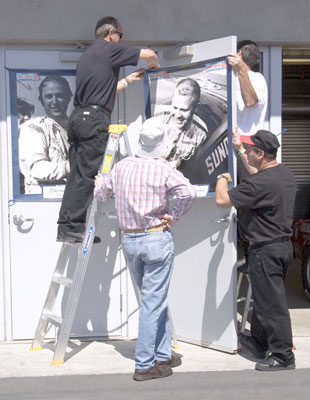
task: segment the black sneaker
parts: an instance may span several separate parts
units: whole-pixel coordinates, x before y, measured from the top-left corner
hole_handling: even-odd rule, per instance
[[[82,243],[84,240],[84,235],[83,233],[71,232],[61,233],[63,232],[59,233],[58,234],[56,240],[58,242],[64,242],[74,244]],[[93,243],[96,244],[101,242],[101,241],[100,237],[96,236],[95,235]]]
[[[243,333],[239,333],[238,337],[242,348],[244,348],[257,358],[260,359],[264,359],[266,356],[266,350],[260,346],[254,338]]]
[[[289,361],[283,362],[281,362],[275,359],[270,356],[265,360],[256,364],[254,369],[261,371],[277,371],[290,370],[295,369],[295,361],[294,359]]]

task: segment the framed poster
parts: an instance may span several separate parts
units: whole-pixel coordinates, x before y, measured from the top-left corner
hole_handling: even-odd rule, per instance
[[[69,172],[69,145],[67,135],[68,119],[73,107],[73,94],[75,90],[75,70],[39,70],[35,71],[19,70],[10,70],[10,91],[12,146],[13,180],[13,195],[15,200],[24,201],[41,201],[58,200],[62,198],[67,176]]]
[[[146,118],[152,117],[161,119],[173,144],[172,150],[167,159],[173,165],[185,175],[196,188],[198,197],[214,196],[217,175],[230,171],[232,177],[232,159],[228,156],[232,153],[231,130],[231,69],[226,62],[226,57],[217,59],[209,60],[189,65],[148,70],[144,76],[145,98],[145,108]]]

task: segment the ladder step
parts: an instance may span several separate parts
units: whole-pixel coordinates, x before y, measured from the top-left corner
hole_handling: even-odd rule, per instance
[[[72,279],[58,275],[54,275],[52,281],[55,283],[66,286],[67,287],[71,287],[72,285]]]
[[[46,320],[51,323],[59,327],[61,326],[63,320],[62,318],[57,316],[54,314],[46,312],[42,313],[42,319]]]
[[[81,242],[65,242],[63,243],[65,246],[72,247],[80,248],[82,244]]]

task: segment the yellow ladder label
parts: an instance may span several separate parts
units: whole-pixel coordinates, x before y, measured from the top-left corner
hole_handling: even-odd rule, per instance
[[[117,125],[115,124],[113,125],[109,125],[108,132],[109,133],[121,134],[123,131],[127,131],[127,125],[125,124],[121,125]]]
[[[104,173],[109,173],[110,169],[111,162],[112,158],[112,154],[108,153],[107,153],[104,161],[103,172]]]

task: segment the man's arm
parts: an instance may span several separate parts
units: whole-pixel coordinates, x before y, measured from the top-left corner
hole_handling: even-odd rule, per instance
[[[117,85],[117,93],[128,87],[129,84],[136,81],[140,81],[143,77],[144,71],[145,70],[141,69],[130,74],[123,79],[120,80]],[[158,62],[158,58],[156,53],[153,50],[149,49],[141,49],[140,52],[139,59],[146,60],[148,64],[148,69],[155,68],[159,68],[160,66]]]
[[[232,67],[237,74],[240,83],[241,95],[246,107],[253,107],[258,101],[258,97],[252,84],[249,77],[248,72],[251,69],[245,63],[242,59],[242,57],[237,54],[230,54],[227,59],[228,62]]]
[[[228,208],[232,207],[232,204],[228,195],[228,184],[232,182],[232,181],[231,177],[229,173],[223,173],[218,177],[216,187],[216,203],[218,207],[223,208]]]
[[[250,175],[257,173],[258,171],[257,169],[253,167],[248,164],[247,155],[246,155],[244,146],[240,139],[240,132],[238,126],[236,126],[235,130],[232,131],[233,137],[233,145],[234,149],[237,153],[237,156],[240,157],[243,163]]]
[[[117,82],[117,93],[118,93],[129,86],[128,85],[134,82],[139,81],[141,80],[144,74],[144,69],[140,69],[138,70],[133,72],[124,78]]]
[[[177,201],[174,207],[171,212],[168,219],[168,215],[162,216],[162,221],[164,225],[166,224],[171,226],[181,218],[181,216],[188,212],[196,198],[197,195],[194,186],[190,184],[189,180],[179,171],[172,169],[170,174],[166,182],[166,185],[171,195],[176,197]]]
[[[114,193],[112,175],[113,169],[109,174],[104,176],[99,173],[96,175],[94,183],[95,186],[94,191],[94,197],[98,197],[98,200],[105,201],[106,201],[113,197]]]
[[[159,62],[158,61],[158,57],[156,53],[153,50],[149,49],[141,49],[139,58],[143,60],[146,60],[148,64],[148,69],[155,68],[160,68]]]

